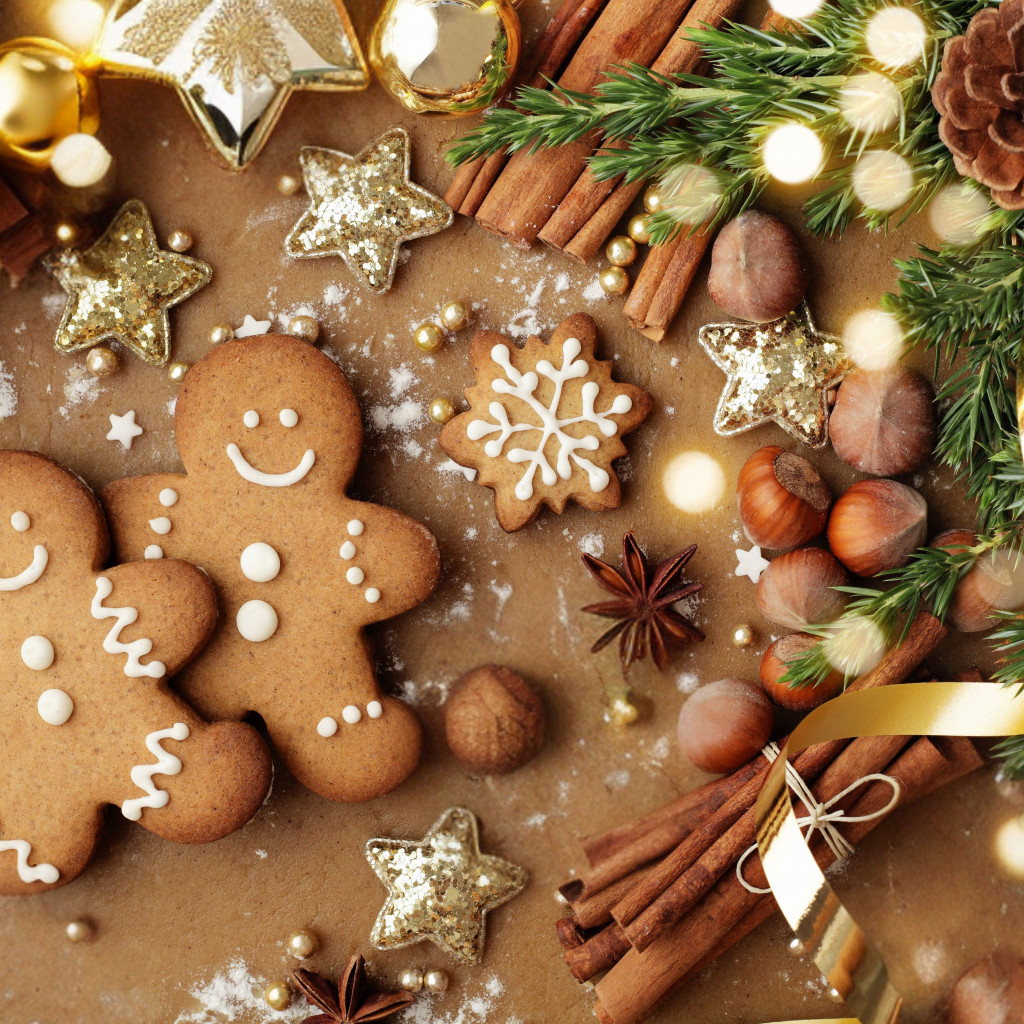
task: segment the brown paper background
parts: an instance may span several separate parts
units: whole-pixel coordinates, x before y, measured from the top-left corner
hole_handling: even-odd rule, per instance
[[[587,1022],[592,999],[565,971],[552,925],[561,912],[552,894],[582,858],[574,837],[621,823],[701,781],[674,748],[679,676],[692,672],[702,683],[728,675],[753,676],[771,631],[755,610],[752,584],[733,575],[739,527],[731,495],[712,513],[698,518],[674,510],[662,496],[660,471],[676,451],[695,447],[719,458],[730,480],[755,446],[786,440],[774,427],[723,441],[709,427],[723,378],[694,342],[697,326],[718,316],[705,295],[703,271],[664,345],[654,345],[624,326],[620,299],[592,298],[596,273],[545,250],[519,253],[462,218],[445,234],[409,244],[392,290],[380,298],[361,290],[339,260],[293,261],[283,256],[283,238],[305,207],[303,196],[283,197],[274,186],[280,173],[295,172],[302,143],[356,151],[390,125],[403,124],[413,133],[413,178],[441,194],[450,179],[442,146],[462,125],[405,114],[375,87],[363,94],[295,94],[264,152],[249,171],[236,175],[217,164],[172,91],[151,84],[105,81],[101,136],[119,160],[116,202],[135,195],[147,201],[161,239],[180,226],[195,235],[193,254],[213,265],[213,283],[172,313],[175,358],[194,362],[207,350],[210,325],[308,310],[321,322],[323,343],[338,357],[362,404],[369,431],[353,496],[387,503],[427,522],[440,540],[444,581],[425,606],[374,632],[384,686],[414,697],[428,732],[422,769],[394,795],[363,806],[336,805],[312,795],[279,770],[272,798],[248,827],[210,847],[180,847],[161,841],[112,811],[97,856],[81,880],[29,900],[0,899],[0,1018],[11,1024],[170,1024],[176,1020],[261,1022],[288,1019],[267,1009],[207,1016],[190,992],[240,958],[255,979],[282,977],[290,967],[282,942],[295,928],[312,927],[323,941],[310,967],[334,974],[355,951],[371,954],[371,973],[392,985],[405,965],[444,967],[453,977],[447,996],[422,1001],[408,1019],[423,1024]],[[652,390],[657,411],[627,443],[624,506],[613,513],[546,513],[519,534],[507,537],[494,522],[490,493],[438,469],[437,428],[424,415],[413,430],[378,429],[382,409],[459,394],[470,381],[467,331],[429,359],[411,345],[411,328],[453,297],[473,303],[477,324],[498,331],[535,324],[546,333],[571,311],[586,310],[599,322],[599,355],[615,357],[618,376]],[[1019,949],[1019,885],[1002,876],[990,852],[996,827],[1019,810],[986,770],[899,814],[871,837],[838,879],[839,890],[887,955],[910,1022],[931,1021],[959,970],[997,946]],[[39,449],[99,485],[120,475],[179,469],[168,406],[177,389],[162,372],[124,354],[119,374],[90,384],[82,357],[58,357],[50,345],[63,302],[56,284],[39,272],[15,291],[0,281],[0,358],[17,391],[17,414],[0,422],[0,446]],[[361,854],[368,837],[422,835],[442,810],[459,803],[480,815],[485,849],[527,866],[533,880],[526,894],[492,915],[483,965],[458,969],[427,944],[386,955],[368,949],[368,935],[384,894]],[[663,677],[643,664],[629,680],[651,709],[642,723],[625,730],[604,724],[605,691],[623,682],[614,653],[588,653],[602,623],[577,610],[599,596],[579,563],[582,538],[596,536],[614,560],[628,528],[656,559],[696,541],[692,575],[706,584],[697,615],[708,641],[677,656]],[[550,713],[550,740],[535,762],[507,778],[475,779],[458,768],[444,748],[439,708],[445,688],[462,672],[488,660],[508,664],[537,682]],[[833,1014],[812,967],[786,953],[787,931],[777,918],[678,994],[652,1020],[739,1023]],[[806,240],[814,269],[811,299],[820,326],[833,330],[893,282],[892,259],[932,236],[918,224],[889,236],[852,231],[841,241]],[[931,531],[970,522],[946,476],[928,468],[917,482],[931,503]],[[0,2],[0,37],[40,28],[39,3]],[[128,453],[105,439],[109,413],[133,408],[145,431]],[[934,663],[939,674],[977,661],[978,644],[947,641]],[[854,476],[828,452],[811,456],[838,493]],[[744,620],[759,632],[755,650],[739,653],[728,642],[733,625]],[[63,924],[82,915],[97,925],[93,942],[70,945]],[[555,0],[527,0],[522,14],[532,32],[554,10]],[[797,224],[794,193],[778,192],[768,202]],[[377,4],[349,5],[364,40]]]

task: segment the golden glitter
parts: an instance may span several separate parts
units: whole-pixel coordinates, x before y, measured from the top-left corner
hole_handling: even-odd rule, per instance
[[[798,311],[768,324],[728,323],[706,325],[699,330],[698,339],[710,357],[729,378],[715,413],[714,429],[720,436],[731,436],[772,421],[809,447],[822,449],[828,442],[828,390],[838,386],[852,365],[839,337],[818,332],[805,303]]]
[[[438,232],[451,225],[454,213],[443,201],[409,181],[409,135],[403,128],[390,129],[355,157],[337,151],[315,147],[303,147],[300,157],[305,185],[312,204],[285,240],[286,252],[295,257],[341,256],[352,272],[373,292],[384,293],[392,284],[401,243]]]
[[[486,914],[520,893],[528,880],[525,870],[496,856],[480,854],[477,818],[465,808],[451,808],[440,817],[422,841],[370,839],[365,850],[369,862],[390,893],[376,921],[370,941],[379,950],[397,949],[427,938],[461,962],[474,963],[481,959],[484,947]]]
[[[198,259],[160,249],[149,213],[142,201],[130,200],[120,209],[100,239],[86,250],[60,250],[46,259],[46,266],[69,296],[55,339],[55,346],[59,352],[69,353],[114,339],[150,364],[161,366],[168,361],[171,345],[168,310],[210,282],[211,268]]]

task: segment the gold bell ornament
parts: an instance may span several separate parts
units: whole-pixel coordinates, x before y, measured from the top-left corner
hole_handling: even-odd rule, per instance
[[[499,102],[514,80],[522,49],[522,30],[513,0],[387,0],[371,34],[368,60],[385,88],[412,112],[469,115],[483,110]]]

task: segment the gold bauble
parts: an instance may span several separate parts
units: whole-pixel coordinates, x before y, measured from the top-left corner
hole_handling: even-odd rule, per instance
[[[626,726],[634,724],[639,718],[640,713],[638,708],[627,697],[619,696],[611,701],[608,711],[608,719],[613,725]]]
[[[176,252],[183,253],[192,247],[193,243],[193,239],[190,233],[183,229],[177,229],[169,233],[167,242],[168,248]]]
[[[650,241],[650,219],[648,215],[644,214],[637,214],[630,219],[628,223],[627,230],[630,238],[638,244],[648,244]]]
[[[218,345],[233,340],[234,336],[234,329],[229,323],[221,323],[213,326],[209,333],[209,341],[213,344]]]
[[[431,322],[426,322],[417,327],[414,333],[414,342],[418,348],[425,352],[433,352],[437,350],[443,345],[444,337],[441,327]]]
[[[174,362],[169,365],[167,369],[167,374],[170,381],[176,383],[182,382],[190,368],[190,364],[186,362]]]
[[[398,982],[400,988],[405,991],[412,992],[418,992],[424,987],[424,973],[418,968],[407,968],[401,972]]]
[[[424,988],[429,992],[436,994],[444,993],[447,989],[449,984],[449,977],[445,971],[438,969],[431,969],[426,972],[423,980]]]
[[[281,174],[277,180],[277,188],[280,193],[284,195],[293,195],[297,193],[301,187],[301,180],[293,174]]]
[[[304,929],[293,933],[287,939],[288,952],[297,959],[304,960],[312,956],[319,949],[319,939],[313,932]]]
[[[733,628],[731,636],[731,641],[734,647],[741,649],[749,648],[754,642],[755,638],[754,631],[750,625],[746,623],[740,623]]]
[[[290,335],[314,345],[319,337],[320,328],[318,322],[311,316],[304,314],[300,314],[291,318],[285,331]]]
[[[440,312],[440,317],[443,327],[450,331],[460,331],[468,325],[469,315],[464,303],[460,301],[450,301],[443,305]]]
[[[630,236],[618,235],[609,240],[605,249],[606,257],[612,265],[623,267],[632,264],[636,258],[638,252],[636,243]]]
[[[369,45],[369,61],[384,87],[411,112],[468,115],[485,109],[499,102],[513,81],[520,58],[522,43],[521,25],[511,0],[387,0],[372,32]]]
[[[89,921],[82,919],[69,921],[65,927],[65,934],[68,941],[76,944],[87,941],[92,938],[93,932],[93,927]]]
[[[89,371],[97,377],[105,377],[111,375],[118,369],[119,361],[117,354],[108,346],[103,345],[90,348],[86,355],[86,364]]]
[[[621,266],[609,266],[601,271],[599,275],[599,282],[601,287],[608,295],[623,295],[629,288],[630,281],[628,273]]]
[[[292,991],[287,981],[280,980],[269,983],[264,992],[265,1001],[272,1009],[280,1011],[287,1009],[292,1002]]]
[[[450,421],[454,415],[455,411],[451,402],[446,398],[436,398],[429,404],[429,417],[436,423],[443,425]]]
[[[94,82],[81,71],[74,51],[55,40],[27,36],[0,44],[0,156],[38,170],[47,168],[54,148],[63,138],[78,133],[94,133],[99,125],[98,100]]]
[[[646,189],[643,199],[644,207],[648,214],[653,214],[658,212],[663,206],[663,193],[660,183],[654,183]]]

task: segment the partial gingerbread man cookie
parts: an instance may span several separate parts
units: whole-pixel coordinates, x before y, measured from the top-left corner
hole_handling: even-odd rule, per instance
[[[0,687],[4,708],[0,729],[0,894],[29,894],[70,881],[82,871],[96,843],[105,804],[118,805],[125,816],[158,835],[179,842],[209,842],[240,828],[257,812],[269,790],[273,769],[268,751],[255,729],[240,722],[207,723],[167,688],[164,681],[191,660],[213,634],[217,618],[216,596],[205,574],[185,562],[137,563],[104,569],[110,545],[104,516],[94,495],[78,478],[39,454],[5,450],[0,453],[0,609]]]
[[[113,481],[102,493],[120,558],[181,557],[208,570],[217,591],[223,618],[211,644],[183,676],[178,688],[198,709],[214,718],[240,718],[252,710],[262,715],[272,742],[290,771],[309,788],[333,800],[360,801],[384,795],[404,780],[418,763],[421,740],[418,720],[403,703],[380,693],[363,627],[413,608],[430,594],[440,573],[437,543],[426,527],[390,509],[348,498],[344,492],[355,470],[362,445],[361,411],[346,379],[333,361],[308,343],[287,336],[265,335],[228,342],[213,350],[190,369],[177,399],[174,430],[186,472]]]
[[[471,363],[477,382],[464,393],[471,409],[449,421],[440,435],[441,448],[459,465],[475,470],[477,482],[494,490],[496,518],[506,532],[518,530],[533,520],[543,504],[560,514],[570,499],[599,512],[620,506],[621,486],[612,462],[627,452],[620,437],[636,429],[650,413],[653,402],[645,390],[612,380],[612,363],[595,359],[596,328],[591,316],[578,312],[558,326],[548,343],[532,335],[521,349],[500,334],[478,331],[471,342]]]

